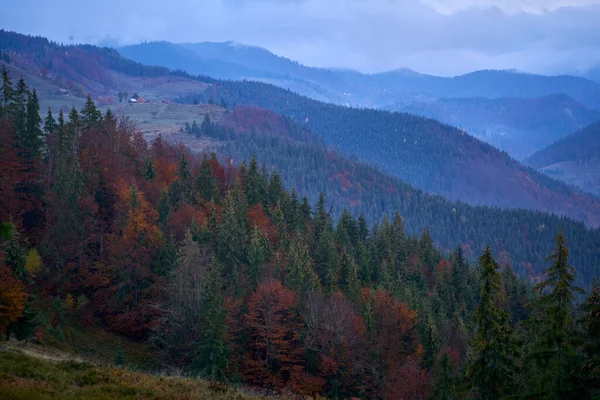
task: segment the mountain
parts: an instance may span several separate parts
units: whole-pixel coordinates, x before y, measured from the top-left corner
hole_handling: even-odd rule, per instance
[[[461,128],[521,160],[562,137],[598,119],[600,115],[600,85],[584,78],[570,75],[546,76],[510,71],[479,71],[450,78],[427,75],[406,69],[374,74],[364,74],[354,71],[308,67],[260,48],[232,42],[179,44],[164,42],[153,42],[124,47],[119,50],[122,54],[142,63],[184,70],[190,73],[209,75],[219,79],[254,80],[279,86],[319,101],[362,108],[366,107],[408,112],[436,119]]]
[[[503,207],[515,207],[561,214],[585,222],[591,226],[600,225],[600,200],[583,194],[578,190],[521,165],[506,154],[472,137],[465,132],[433,120],[402,113],[345,107],[319,102],[267,84],[255,82],[218,81],[205,77],[193,77],[181,71],[173,73],[162,67],[149,67],[124,58],[113,50],[91,46],[59,46],[41,38],[33,38],[12,33],[2,33],[1,49],[11,54],[12,64],[31,74],[40,74],[43,69],[49,71],[55,81],[66,82],[75,88],[101,94],[103,99],[124,88],[139,90],[139,95],[146,98],[177,98],[184,103],[207,102],[212,98],[225,101],[231,105],[235,102],[270,109],[288,116],[309,129],[328,145],[337,147],[341,152],[372,164],[426,191],[473,204]]]
[[[458,127],[506,152],[518,159],[523,159],[566,135],[600,119],[600,111],[588,108],[579,102],[563,94],[558,94],[537,98],[499,98],[495,99],[479,98],[443,98],[431,101],[415,102],[407,106],[390,108],[390,109],[425,116]]]
[[[599,121],[563,138],[544,149],[537,152],[525,161],[535,168],[551,176],[577,186],[589,192],[600,195],[600,121]]]
[[[440,194],[452,200],[461,200],[471,204],[504,207],[516,207],[564,214],[596,226],[600,217],[599,200],[585,195],[578,190],[548,177],[520,164],[506,154],[460,130],[433,120],[408,114],[368,109],[357,109],[318,102],[272,86],[256,82],[228,82],[216,83],[210,92],[223,99],[229,104],[248,104],[273,110],[290,117],[308,128],[328,145],[334,146],[344,153],[358,157],[361,161],[371,163],[426,191]],[[186,102],[202,101],[206,94],[181,99]]]
[[[600,85],[585,78],[567,75],[547,76],[504,70],[485,70],[454,77],[440,77],[422,74],[404,69],[374,74],[363,74],[359,72],[307,67],[284,57],[279,57],[264,49],[232,42],[216,43],[175,44],[163,42],[155,42],[123,47],[118,50],[126,56],[149,65],[162,65],[174,69],[182,69],[194,74],[204,74],[212,69],[211,64],[226,63],[225,72],[216,72],[215,77],[243,80],[251,77],[257,80],[280,80],[280,86],[288,88],[294,82],[301,82],[305,85],[311,84],[323,91],[333,93],[329,101],[363,107],[382,107],[422,98],[435,99],[449,97],[474,97],[497,98],[510,97],[535,98],[561,93],[571,97],[589,107],[600,108]]]

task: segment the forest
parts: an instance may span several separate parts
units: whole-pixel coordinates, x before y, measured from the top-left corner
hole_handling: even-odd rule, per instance
[[[575,283],[577,273],[570,263],[569,246],[561,229],[548,245],[547,269],[535,286],[519,278],[509,266],[499,264],[489,247],[478,249],[478,259],[468,262],[460,247],[447,256],[437,250],[427,228],[420,235],[408,234],[400,213],[369,225],[364,215],[357,218],[345,210],[335,220],[323,194],[312,207],[308,199],[284,188],[280,174],[261,168],[254,158],[239,166],[218,160],[216,153],[196,155],[159,137],[149,144],[129,121],[99,111],[91,99],[79,110],[41,117],[36,93],[22,79],[14,85],[4,69],[0,101],[0,222],[0,326],[6,338],[65,341],[74,320],[121,335],[131,341],[146,343],[163,365],[177,365],[190,376],[256,387],[274,394],[286,389],[300,395],[340,398],[440,399],[479,398],[587,399],[600,397],[600,287],[596,281],[585,294]]]
[[[183,103],[206,102],[212,97],[217,101],[224,100],[228,105],[239,104],[255,106],[272,110],[288,117],[310,130],[327,144],[346,154],[372,164],[427,192],[439,194],[451,200],[461,200],[470,204],[496,206],[504,208],[523,208],[561,214],[585,222],[590,226],[598,226],[599,221],[600,203],[595,197],[585,195],[573,187],[548,177],[531,168],[522,165],[508,155],[458,129],[431,119],[409,114],[370,109],[359,109],[320,102],[268,84],[249,81],[219,81],[203,93],[183,96],[178,100]]]
[[[385,215],[392,219],[396,211],[401,213],[407,234],[420,235],[426,226],[438,249],[446,254],[460,245],[467,259],[475,259],[488,243],[503,266],[510,264],[518,276],[537,281],[545,267],[545,256],[550,252],[554,234],[562,227],[573,252],[571,263],[578,269],[577,283],[587,289],[596,275],[600,259],[600,230],[587,229],[583,223],[549,214],[517,209],[501,209],[448,201],[441,196],[429,195],[397,178],[383,172],[371,165],[359,162],[325,146],[319,138],[292,120],[267,110],[239,105],[230,110],[226,110],[221,123],[214,123],[208,116],[201,122],[194,121],[184,124],[184,130],[198,138],[212,138],[220,158],[231,157],[235,160],[248,160],[257,155],[265,163],[267,172],[276,169],[288,191],[293,189],[301,196],[307,195],[310,204],[315,204],[321,192],[327,193],[327,198],[331,204],[347,204],[349,212],[357,219],[362,214],[370,225]],[[334,207],[332,215],[336,221],[343,211],[342,207]]]

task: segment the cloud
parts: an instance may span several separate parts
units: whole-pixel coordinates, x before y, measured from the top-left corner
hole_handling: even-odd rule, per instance
[[[167,40],[176,42],[219,41],[231,40],[265,47],[277,53],[309,65],[348,67],[370,72],[406,67],[429,73],[449,75],[485,68],[512,68],[546,73],[585,68],[600,62],[600,0],[366,0],[183,0],[170,2],[155,0],[105,0],[101,2],[83,2],[79,0],[63,0],[56,2],[36,0],[11,0],[0,16],[0,26],[20,32],[42,35],[67,43],[72,35],[75,41],[96,42],[108,40],[122,44],[134,43],[145,40]]]

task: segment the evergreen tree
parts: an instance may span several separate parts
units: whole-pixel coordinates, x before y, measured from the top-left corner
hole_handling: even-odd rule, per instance
[[[87,96],[87,99],[82,110],[81,115],[83,127],[86,129],[98,125],[102,119],[102,113],[97,109],[95,104],[92,100],[90,96]]]
[[[218,200],[219,191],[217,179],[215,177],[212,172],[211,162],[205,154],[202,161],[199,174],[196,179],[196,187],[200,197],[202,200],[207,201]]]
[[[231,282],[236,293],[241,290],[240,284],[240,276],[245,260],[247,238],[246,207],[244,194],[241,188],[241,184],[238,180],[232,189],[230,189],[225,198],[222,224],[219,226],[218,249],[219,261],[221,262],[226,282]]]
[[[287,255],[286,274],[285,283],[288,288],[304,295],[313,290],[317,290],[320,287],[317,275],[313,271],[311,259],[306,246],[299,237],[294,237],[291,242]]]
[[[436,400],[454,400],[458,399],[456,387],[456,378],[453,372],[452,360],[446,351],[442,356],[438,364],[437,378],[435,382],[433,394]]]
[[[358,267],[354,261],[353,257],[349,254],[347,250],[343,248],[342,252],[340,265],[340,277],[339,286],[350,300],[357,304],[360,300],[361,285],[360,284]]]
[[[600,281],[595,281],[588,297],[582,306],[584,316],[582,320],[583,330],[583,345],[582,347],[584,360],[582,369],[585,375],[585,381],[584,385],[590,392],[590,397],[595,398],[600,398]]]
[[[3,117],[5,113],[9,113],[9,106],[12,101],[14,93],[12,84],[12,80],[5,65],[2,65],[2,85],[0,88],[0,105],[2,106],[0,109],[0,117]]]
[[[535,303],[539,317],[535,328],[538,332],[537,339],[531,348],[530,358],[536,361],[541,372],[536,378],[536,385],[532,385],[537,395],[550,399],[557,399],[580,398],[575,369],[577,352],[573,339],[575,335],[575,325],[572,313],[572,307],[577,293],[583,293],[582,289],[574,285],[576,270],[568,263],[569,252],[564,235],[561,228],[555,239],[556,243],[553,252],[547,259],[553,263],[544,273],[545,279],[535,286],[535,290],[539,293],[539,298]]]
[[[509,324],[509,314],[504,310],[506,299],[498,264],[496,263],[488,246],[480,258],[479,262],[481,286],[480,302],[474,316],[477,327],[473,343],[475,354],[474,358],[470,363],[467,370],[470,386],[474,388],[480,400],[496,400],[511,393],[511,387],[516,367],[515,362],[515,348]]]
[[[252,290],[256,290],[260,280],[262,268],[267,261],[269,256],[269,244],[268,240],[262,231],[256,225],[252,230],[250,238],[250,242],[248,250],[248,277],[251,284]]]
[[[195,198],[195,194],[193,180],[187,158],[183,154],[180,159],[178,173],[178,179],[172,184],[171,193],[171,200],[174,206],[177,208],[184,203],[193,205],[196,203]]]
[[[261,203],[265,196],[266,188],[266,183],[260,173],[256,159],[252,157],[248,171],[247,178],[245,182],[246,195],[249,206],[250,205]]]
[[[224,301],[220,269],[217,263],[213,261],[208,267],[205,278],[205,285],[200,306],[202,310],[202,318],[200,338],[195,345],[195,354],[189,369],[192,374],[215,380],[224,380],[226,371],[228,364],[229,349],[226,342],[227,333],[226,316],[226,312],[223,307]]]

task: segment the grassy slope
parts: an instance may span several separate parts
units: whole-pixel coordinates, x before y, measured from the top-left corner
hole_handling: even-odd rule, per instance
[[[577,186],[589,192],[600,195],[600,121],[588,126],[561,139],[544,149],[537,152],[526,160],[528,164],[549,175],[558,179]]]
[[[144,374],[113,367],[95,365],[81,361],[65,360],[55,356],[29,351],[29,354],[10,348],[0,348],[0,399],[90,399],[137,399],[141,398],[156,399],[259,399],[264,397],[247,394],[222,384],[200,380]]]

